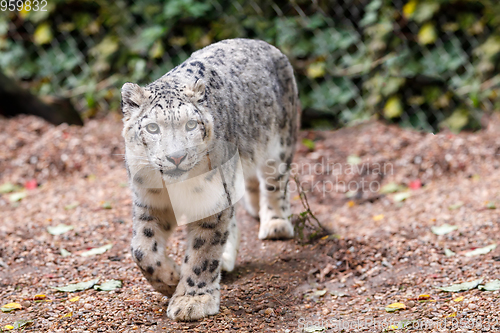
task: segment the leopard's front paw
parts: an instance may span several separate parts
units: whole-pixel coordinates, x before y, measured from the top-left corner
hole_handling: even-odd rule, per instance
[[[293,238],[294,234],[294,230],[292,225],[290,221],[286,219],[282,218],[274,218],[266,222],[261,222],[259,233],[258,235],[259,239],[286,239]]]
[[[213,294],[193,295],[195,296],[187,295],[182,295],[174,296],[169,303],[167,311],[167,316],[172,319],[178,321],[194,321],[204,317],[217,314],[219,312],[220,298],[220,293],[214,291]]]

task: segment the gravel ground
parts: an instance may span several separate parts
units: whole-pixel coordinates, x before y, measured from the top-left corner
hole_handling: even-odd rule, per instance
[[[22,199],[11,193],[0,193],[0,306],[13,302],[21,304],[21,309],[0,314],[0,329],[21,319],[34,321],[24,330],[34,332],[233,332],[280,332],[317,331],[340,332],[338,325],[343,324],[345,332],[399,330],[386,324],[402,322],[419,332],[500,332],[500,292],[475,289],[451,294],[435,288],[482,278],[486,282],[500,278],[500,249],[476,256],[466,256],[467,252],[500,242],[500,119],[493,117],[486,129],[477,133],[423,134],[375,122],[333,132],[300,132],[307,145],[299,142],[295,165],[313,212],[331,235],[305,244],[298,239],[286,241],[261,241],[257,239],[258,223],[239,208],[238,215],[242,232],[242,242],[235,271],[222,277],[220,314],[197,322],[183,323],[172,322],[165,315],[168,299],[153,291],[136,267],[129,252],[132,204],[126,182],[120,121],[114,117],[90,121],[83,127],[53,126],[35,117],[23,116],[8,120],[0,119],[0,185],[10,183],[18,186],[13,193],[21,193]],[[123,287],[112,291],[88,290],[70,293],[55,291],[52,287],[97,279],[102,281],[114,279],[123,281]],[[176,231],[168,250],[179,263],[186,243],[185,230],[181,227]],[[435,235],[430,228],[448,223],[459,228],[445,235]],[[73,230],[53,236],[46,229],[61,223],[73,226]],[[103,254],[85,257],[80,253],[109,244],[114,246]],[[403,303],[406,308],[393,312],[384,310],[391,303]],[[292,202],[295,214],[303,210],[295,191]],[[399,189],[399,193],[383,193],[379,189],[383,186]],[[445,248],[455,252],[453,256],[445,256]],[[72,253],[67,256],[61,255],[61,248]]]

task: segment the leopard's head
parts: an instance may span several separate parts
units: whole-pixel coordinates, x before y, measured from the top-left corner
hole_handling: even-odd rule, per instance
[[[121,89],[124,128],[122,133],[126,144],[126,158],[132,176],[136,174],[155,173],[160,174],[163,181],[167,183],[181,181],[187,179],[195,173],[206,172],[206,164],[207,152],[214,137],[213,124],[213,119],[207,107],[205,92],[205,84],[201,79],[189,84],[174,85],[164,82],[158,82],[143,88],[136,84],[126,82]]]

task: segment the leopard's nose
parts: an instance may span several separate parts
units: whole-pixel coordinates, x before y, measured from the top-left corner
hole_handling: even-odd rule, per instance
[[[184,152],[179,152],[169,156],[167,156],[167,160],[177,166],[186,158],[187,154],[183,151]]]

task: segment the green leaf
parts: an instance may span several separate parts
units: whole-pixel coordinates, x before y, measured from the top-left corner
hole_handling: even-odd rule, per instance
[[[459,132],[468,124],[469,120],[469,112],[468,110],[464,108],[460,108],[460,109],[455,110],[451,116],[444,120],[441,124],[442,127],[446,127],[450,129],[452,132],[457,133]]]
[[[496,207],[495,203],[490,201],[491,202],[489,202],[486,204],[486,208],[491,209],[496,209]]]
[[[327,291],[327,289],[323,289],[325,290],[315,290],[313,293],[314,296],[321,297],[325,295]]]
[[[361,163],[361,158],[357,156],[353,155],[351,155],[347,157],[347,164],[356,165],[360,163]]]
[[[440,226],[435,226],[431,227],[432,232],[437,235],[444,235],[458,229],[458,226],[446,224],[444,224]]]
[[[399,97],[397,96],[393,96],[388,99],[388,100],[385,106],[384,107],[383,113],[385,118],[389,119],[396,118],[402,115],[403,111],[403,108],[402,103]]]
[[[81,256],[86,257],[105,253],[105,252],[113,247],[113,244],[107,244],[107,245],[97,248],[91,249],[91,250],[80,253]]]
[[[71,255],[71,252],[70,252],[63,248],[61,248],[60,251],[62,257],[66,257]]]
[[[305,138],[302,140],[302,144],[308,148],[309,150],[313,151],[315,149],[315,145],[314,141],[306,138]]]
[[[47,227],[47,230],[50,234],[55,235],[60,235],[65,233],[69,231],[74,229],[74,226],[62,224],[60,224],[56,226],[51,226]]]
[[[462,202],[458,202],[455,204],[451,205],[447,208],[449,208],[449,210],[454,210],[458,209],[463,206],[464,203]]]
[[[406,188],[393,182],[391,182],[381,187],[380,192],[385,194],[390,193],[394,193],[405,189]]]
[[[465,256],[469,257],[481,255],[486,254],[490,252],[494,249],[495,249],[497,245],[495,244],[491,244],[491,245],[481,248],[476,249],[472,251],[465,253]]]
[[[18,329],[23,327],[31,325],[33,322],[33,320],[27,319],[29,320],[21,319],[16,321],[15,320],[13,327],[14,325],[14,329]]]
[[[421,23],[428,20],[432,18],[435,13],[439,10],[440,4],[432,1],[418,1],[418,4],[414,12],[411,16],[412,19],[419,23]]]
[[[9,196],[9,201],[11,202],[15,202],[19,201],[23,199],[27,196],[27,193],[25,192],[16,192],[18,193],[14,193]]]
[[[108,280],[99,285],[94,285],[94,289],[102,291],[111,291],[122,287],[122,281],[118,280],[115,280],[111,279],[113,280]]]
[[[398,193],[393,196],[393,201],[396,202],[400,202],[404,201],[410,197],[411,195],[411,193],[409,192],[400,192],[402,193]]]
[[[445,248],[444,251],[445,255],[448,257],[454,256],[455,254],[456,253],[447,248]]]
[[[15,191],[16,187],[11,183],[5,183],[0,186],[0,193],[9,193]]]
[[[85,282],[84,282],[73,284],[69,284],[65,286],[59,287],[50,287],[53,289],[64,292],[70,292],[81,291],[92,288],[99,280],[100,279],[96,279]]]
[[[480,284],[481,284],[483,280],[482,278],[480,279],[469,282],[465,282],[460,284],[454,284],[450,286],[444,287],[437,287],[437,289],[441,289],[441,290],[449,292],[457,292],[470,290],[475,288]]]
[[[64,207],[65,210],[70,210],[75,208],[79,206],[79,202],[74,202],[70,204],[69,204]]]
[[[436,41],[437,37],[437,34],[435,26],[433,23],[427,23],[420,29],[418,35],[418,39],[419,43],[423,45],[432,44]]]
[[[479,285],[478,288],[479,290],[488,291],[495,291],[500,290],[500,280],[496,279],[487,283],[484,285]]]
[[[39,45],[48,44],[52,41],[53,37],[52,31],[50,26],[48,22],[44,22],[37,27],[34,33],[33,38],[34,42]]]
[[[104,202],[101,207],[105,209],[110,209],[112,208],[111,203],[108,202]]]

